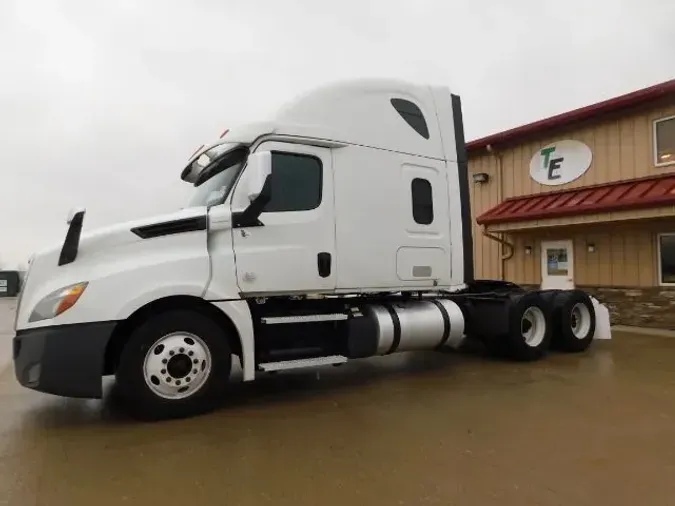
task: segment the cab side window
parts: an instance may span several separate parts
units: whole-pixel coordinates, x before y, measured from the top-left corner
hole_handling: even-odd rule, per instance
[[[295,153],[273,152],[272,157],[271,188],[271,199],[265,207],[264,212],[308,211],[316,208],[321,204],[322,196],[322,163],[317,157]]]

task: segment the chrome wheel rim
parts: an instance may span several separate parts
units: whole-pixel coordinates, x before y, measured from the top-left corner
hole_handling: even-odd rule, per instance
[[[212,366],[212,359],[210,351],[202,339],[195,335],[187,332],[175,332],[159,338],[150,348],[145,357],[143,365],[143,373],[146,384],[153,393],[162,398],[175,400],[187,398],[201,389],[206,382],[210,374]]]
[[[533,306],[526,309],[521,319],[521,336],[526,344],[531,347],[538,347],[543,341],[546,334],[546,321],[545,316],[542,310],[535,306]]]

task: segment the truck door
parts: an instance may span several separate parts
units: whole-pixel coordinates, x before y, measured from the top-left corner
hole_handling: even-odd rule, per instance
[[[232,229],[238,287],[244,296],[322,292],[334,291],[336,283],[335,227],[332,160],[330,149],[296,144],[276,142],[267,142],[260,145],[256,151],[272,151],[271,198],[259,218],[262,225]],[[245,191],[243,185],[236,185],[233,202],[242,201],[236,194]]]

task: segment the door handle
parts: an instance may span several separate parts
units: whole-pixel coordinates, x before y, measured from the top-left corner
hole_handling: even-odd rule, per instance
[[[331,273],[331,267],[332,261],[331,254],[327,252],[322,252],[317,255],[317,265],[319,276],[323,278],[329,277]]]
[[[245,238],[250,236],[250,232],[245,229],[241,228],[240,231],[241,236]]]

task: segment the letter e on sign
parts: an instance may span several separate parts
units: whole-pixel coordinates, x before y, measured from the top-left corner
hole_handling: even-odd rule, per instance
[[[570,140],[562,140],[543,147],[535,153],[530,162],[530,174],[533,180],[543,185],[552,186],[567,184],[579,178],[590,168],[592,161],[592,153],[589,147],[580,141]]]

